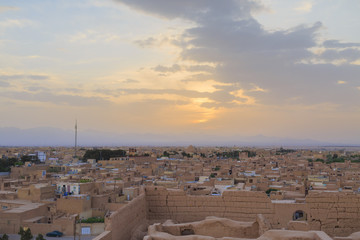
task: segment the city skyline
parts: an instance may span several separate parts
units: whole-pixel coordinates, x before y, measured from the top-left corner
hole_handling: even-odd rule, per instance
[[[359,145],[360,126],[360,47],[359,18],[360,3],[354,0],[254,1],[247,0],[219,1],[192,1],[132,0],[100,1],[96,0],[43,2],[39,1],[0,1],[0,115],[1,143],[15,133],[3,129],[59,129],[65,131],[72,131],[75,119],[79,119],[79,142],[81,146],[81,134],[96,132],[103,137],[109,132],[115,136],[140,136],[146,141],[145,136],[182,136],[179,141],[198,139],[202,136],[233,140],[235,135],[243,138],[262,135],[282,139],[312,139],[321,143],[350,144]]]

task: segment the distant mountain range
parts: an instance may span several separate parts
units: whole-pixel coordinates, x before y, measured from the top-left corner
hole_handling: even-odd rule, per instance
[[[355,144],[347,143],[323,142],[310,139],[298,139],[271,137],[260,135],[247,137],[243,136],[221,136],[200,134],[196,136],[175,134],[174,135],[156,134],[120,134],[96,131],[94,130],[78,131],[78,146],[138,146],[142,145],[153,146],[187,146],[191,144],[201,146],[245,146],[249,147],[256,146],[262,147],[269,146],[355,146]],[[38,128],[23,129],[15,128],[0,128],[0,146],[74,146],[74,131],[48,127],[40,127]]]

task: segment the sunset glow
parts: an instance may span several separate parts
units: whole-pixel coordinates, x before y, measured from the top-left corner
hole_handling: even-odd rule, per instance
[[[276,0],[186,1],[136,0],[24,1],[0,1],[0,128],[14,128],[25,129],[41,127],[72,129],[76,118],[79,123],[79,131],[95,131],[129,136],[133,134],[155,134],[179,136],[190,141],[201,134],[224,137],[265,135],[274,137],[317,140],[330,143],[359,144],[360,128],[360,32],[360,3],[356,0],[343,1],[305,0]]]

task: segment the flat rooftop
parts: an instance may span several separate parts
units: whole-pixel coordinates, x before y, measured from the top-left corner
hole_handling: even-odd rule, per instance
[[[0,203],[15,204],[19,205],[18,206],[11,208],[7,210],[3,210],[3,212],[10,213],[20,213],[35,209],[39,207],[45,205],[41,203],[34,203],[30,201],[22,200],[0,200]]]

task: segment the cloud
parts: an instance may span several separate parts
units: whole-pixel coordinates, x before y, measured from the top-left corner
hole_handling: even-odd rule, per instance
[[[182,70],[182,67],[181,66],[177,64],[173,64],[171,67],[167,67],[165,66],[159,65],[153,68],[153,70],[157,72],[168,73],[170,72],[171,73],[177,72]]]
[[[8,11],[19,10],[19,8],[11,6],[0,6],[0,13],[2,13]]]
[[[336,82],[338,83],[336,84],[346,84],[347,82],[342,80],[340,80]]]
[[[114,0],[127,5],[133,8],[141,11],[147,13],[153,14],[162,17],[170,19],[180,18],[185,19],[196,21],[196,22],[201,21],[205,18],[209,18],[212,16],[216,18],[218,12],[224,16],[230,15],[231,16],[235,14],[239,17],[248,17],[251,11],[256,11],[261,9],[264,7],[255,1],[242,0],[236,1],[228,1],[223,5],[223,1],[213,0],[199,0],[195,1],[191,0],[181,0],[183,1],[169,0]]]
[[[100,42],[107,43],[121,40],[121,37],[118,35],[110,33],[103,33],[93,30],[90,29],[85,31],[79,32],[70,36],[69,37],[69,41],[73,43],[79,42],[84,43],[98,43]]]
[[[48,91],[33,92],[19,91],[10,91],[2,93],[2,96],[15,100],[29,101],[36,102],[43,102],[52,103],[58,105],[82,106],[90,106],[97,105],[110,104],[111,102],[103,98],[99,97],[90,97],[77,95],[63,94],[54,94]],[[42,90],[41,88],[36,90]]]
[[[134,40],[133,43],[134,44],[142,48],[150,48],[162,46],[166,45],[173,42],[174,41],[176,41],[176,37],[172,36],[172,37],[160,35],[161,36],[154,36],[143,39]]]
[[[143,48],[151,47],[155,45],[157,45],[158,41],[158,40],[152,37],[147,38],[142,40],[135,40],[134,43],[139,46]]]
[[[50,91],[52,90],[46,87],[38,86],[29,86],[31,87],[26,87],[25,89],[31,92],[35,92],[42,91],[47,92],[45,91]]]
[[[140,103],[145,103],[147,105],[159,105],[168,106],[181,105],[185,105],[191,103],[190,101],[179,100],[175,100],[159,99],[155,99],[145,98],[141,100]]]
[[[15,27],[22,28],[28,26],[34,25],[34,22],[30,20],[26,19],[7,19],[3,21],[0,21],[0,28],[10,28]]]
[[[180,81],[187,83],[185,82],[189,82],[206,81],[212,79],[213,76],[209,74],[205,73],[201,73],[197,74],[193,74],[186,78]]]
[[[29,74],[31,75],[21,74],[17,74],[9,75],[4,74],[0,75],[0,80],[20,80],[24,79],[33,80],[46,80],[50,79],[50,77],[46,75],[35,75]]]
[[[22,79],[39,80],[45,80],[49,79],[49,76],[43,75],[26,75],[20,74],[16,74],[14,75],[0,75],[0,79],[5,80],[17,80]]]
[[[212,66],[204,64],[205,65],[186,65],[172,64],[174,65],[167,67],[169,66],[158,65],[151,69],[157,72],[168,73],[173,73],[182,71],[195,72],[202,72],[209,73],[213,72],[215,68]]]
[[[248,91],[250,92],[268,92],[268,90],[261,88],[258,86],[254,85],[254,87],[253,88]]]
[[[168,88],[162,89],[136,88],[129,88],[107,89],[97,89],[95,92],[104,94],[115,97],[130,96],[126,99],[128,99],[132,96],[142,96],[139,98],[134,98],[138,101],[144,102],[146,100],[151,99],[164,100],[175,99],[183,101],[192,101],[195,99],[206,99],[206,101],[201,102],[200,106],[207,108],[213,108],[226,107],[231,108],[240,105],[246,104],[251,105],[256,103],[255,99],[247,94],[251,91],[249,91],[242,89],[235,85],[229,84],[231,85],[219,85],[213,86],[213,89],[208,89],[209,91],[199,91],[197,90]]]
[[[325,41],[324,41],[322,45],[327,48],[341,48],[356,47],[360,47],[360,43],[341,43],[340,41],[336,40],[327,40]]]
[[[190,65],[192,66],[187,66],[186,69],[187,71],[194,72],[206,72],[210,73],[214,71],[215,67],[208,65]]]
[[[351,48],[348,48],[344,49],[340,49],[342,50],[336,49],[330,49],[324,50],[320,55],[319,53],[319,58],[326,61],[333,61],[341,59],[344,59],[346,63],[350,62],[360,59],[360,50]]]
[[[179,57],[180,61],[189,61],[197,65],[210,65],[215,67],[203,73],[201,78],[189,77],[184,81],[213,79],[218,82],[231,85],[233,89],[220,89],[210,97],[215,103],[227,104],[237,99],[229,93],[242,89],[246,96],[253,98],[255,102],[268,105],[277,104],[284,104],[285,99],[298,98],[296,103],[309,104],[333,103],[351,106],[360,102],[360,96],[351,87],[358,82],[356,76],[360,76],[360,68],[355,64],[359,58],[359,50],[355,48],[360,43],[341,43],[336,40],[324,41],[325,50],[319,55],[314,53],[309,50],[318,47],[324,25],[319,21],[309,25],[301,25],[288,29],[268,32],[256,19],[252,17],[252,13],[262,8],[257,2],[248,0],[208,1],[202,1],[134,0],[116,0],[138,11],[168,19],[180,18],[194,22],[194,26],[186,29],[178,40],[171,42],[181,49]],[[340,89],[334,83],[341,79],[349,84]],[[311,1],[304,1],[302,10],[310,10]],[[330,50],[330,46],[336,48]],[[161,68],[165,71],[170,69]]]
[[[0,87],[6,88],[4,87],[9,87],[10,85],[8,82],[4,81],[0,81]]]
[[[138,83],[140,82],[140,81],[132,79],[127,79],[123,81],[120,82],[124,84]]]
[[[311,11],[313,7],[314,3],[312,1],[306,0],[307,1],[303,1],[298,5],[299,6],[294,9],[299,12],[303,12],[307,13]]]
[[[158,89],[138,88],[119,88],[114,90],[106,89],[99,89],[96,91],[101,92],[108,94],[111,94],[115,96],[128,95],[144,94],[145,95],[163,95],[170,94],[189,97],[191,98],[206,97],[208,93],[204,93],[196,91],[191,90],[179,89]]]
[[[80,88],[76,88],[70,87],[72,88],[65,88],[65,91],[75,93],[79,93],[84,92],[84,90]]]

